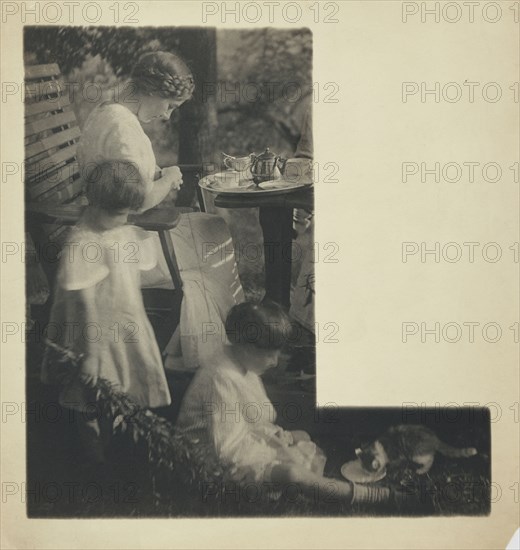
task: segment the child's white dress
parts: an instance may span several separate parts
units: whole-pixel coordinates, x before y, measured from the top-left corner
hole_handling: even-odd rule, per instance
[[[141,271],[152,269],[156,263],[156,257],[149,233],[130,226],[125,226],[102,232],[93,231],[80,222],[70,232],[61,254],[54,299],[47,336],[49,340],[78,353],[96,354],[100,365],[99,376],[112,382],[140,405],[147,407],[169,406],[171,400],[160,353],[153,330],[145,311],[140,288]],[[86,395],[77,380],[73,380],[64,387],[60,397],[61,404],[70,408],[85,409]],[[84,294],[80,291],[94,287],[94,302],[89,304],[90,314],[85,313]],[[53,382],[53,366],[44,361],[42,376],[44,382]]]
[[[292,434],[276,425],[276,412],[266,393],[261,379],[253,372],[243,372],[223,354],[215,358],[215,365],[198,370],[184,397],[176,426],[188,438],[207,449],[211,456],[223,466],[234,481],[263,483],[271,481],[271,471],[273,466],[281,464],[296,464],[322,475],[325,459],[323,453],[313,442],[307,441],[292,445]]]

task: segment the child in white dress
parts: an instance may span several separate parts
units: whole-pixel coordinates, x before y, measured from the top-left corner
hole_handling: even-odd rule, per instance
[[[95,400],[85,388],[84,382],[95,383],[100,376],[113,383],[143,407],[156,407],[168,405],[171,401],[160,353],[153,331],[145,311],[140,288],[142,271],[151,270],[156,264],[155,252],[148,233],[137,228],[125,225],[130,211],[139,209],[146,193],[140,176],[131,163],[120,161],[108,161],[100,164],[88,177],[86,191],[89,204],[77,225],[71,229],[61,254],[49,327],[47,333],[50,340],[83,356],[79,373],[64,385],[60,397],[62,406],[81,411],[76,416],[87,458],[103,462],[103,447],[100,437],[100,426],[95,414],[89,416],[87,411],[95,411]],[[53,366],[49,360],[44,360],[42,378],[44,382],[53,383]]]
[[[305,431],[286,431],[276,424],[276,412],[266,393],[259,375],[277,364],[280,351],[286,339],[290,337],[290,322],[282,308],[276,304],[256,304],[245,302],[232,308],[226,320],[225,328],[230,344],[224,344],[220,355],[214,357],[214,364],[201,367],[197,372],[183,400],[177,423],[178,430],[196,445],[206,448],[209,459],[218,462],[225,472],[225,481],[263,485],[266,490],[274,484],[297,484],[303,492],[315,496],[321,489],[323,495],[330,495],[333,481],[336,496],[348,502],[382,502],[391,498],[388,488],[361,486],[348,482],[323,477],[326,456],[311,440]]]

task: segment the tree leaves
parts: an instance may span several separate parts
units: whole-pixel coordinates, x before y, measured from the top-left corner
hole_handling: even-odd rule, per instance
[[[110,63],[116,75],[121,76],[128,76],[139,56],[148,51],[163,49],[170,51],[178,50],[179,42],[175,28],[169,27],[162,28],[144,27],[137,28],[131,27],[66,27],[44,26],[27,26],[24,30],[24,50],[26,54],[33,53],[36,57],[37,63],[58,63],[63,74],[68,74],[72,69],[80,67],[89,55],[94,56],[99,55]]]

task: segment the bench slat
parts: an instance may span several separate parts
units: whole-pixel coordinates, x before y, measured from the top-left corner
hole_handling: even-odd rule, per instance
[[[67,203],[82,193],[84,187],[82,179],[77,177],[77,179],[65,182],[55,188],[52,189],[47,193],[38,197],[38,200],[48,203]]]
[[[70,163],[70,164],[62,166],[55,170],[45,179],[36,184],[27,186],[27,191],[28,195],[32,200],[40,197],[55,187],[60,186],[64,182],[69,181],[79,175],[79,168],[77,163]]]
[[[63,95],[58,98],[49,99],[25,105],[25,114],[26,118],[39,114],[46,112],[49,112],[61,110],[68,105],[70,105],[70,100],[67,95]]]
[[[59,146],[80,137],[80,130],[77,126],[70,129],[60,132],[38,141],[33,144],[26,146],[26,159],[33,157],[33,156]]]
[[[47,77],[56,76],[60,74],[60,70],[58,64],[52,63],[53,64],[31,65],[25,66],[25,79],[30,80]]]
[[[41,132],[76,122],[76,117],[73,109],[69,109],[62,113],[47,116],[36,121],[27,123],[25,126],[25,135],[26,137],[35,135],[41,133]]]
[[[37,102],[49,95],[57,94],[61,96],[65,90],[65,85],[62,79],[58,80],[50,80],[42,82],[34,82],[26,83],[25,88],[25,102]]]
[[[66,240],[67,236],[71,226],[64,225],[60,225],[55,231],[49,233],[49,241],[55,243],[61,250]],[[57,227],[55,226],[48,226],[51,227]]]
[[[26,180],[31,181],[41,178],[46,178],[49,174],[54,173],[70,160],[76,157],[77,144],[74,144],[60,149],[56,152],[42,159],[37,160],[33,162],[26,162]]]

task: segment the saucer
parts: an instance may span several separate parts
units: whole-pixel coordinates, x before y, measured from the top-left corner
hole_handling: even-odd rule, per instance
[[[213,176],[216,185],[222,188],[235,188],[240,186],[240,172],[231,170],[226,171],[218,173]]]
[[[288,181],[279,179],[281,180],[271,180],[259,183],[257,187],[265,191],[270,190],[287,190],[295,188],[299,188],[305,186],[302,184]]]
[[[341,474],[348,480],[358,483],[372,483],[382,480],[386,475],[386,471],[372,473],[365,470],[363,467],[360,458],[346,463],[341,468]]]

